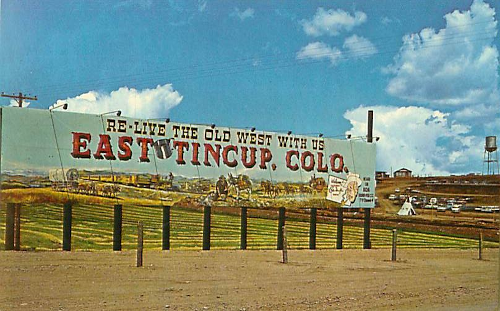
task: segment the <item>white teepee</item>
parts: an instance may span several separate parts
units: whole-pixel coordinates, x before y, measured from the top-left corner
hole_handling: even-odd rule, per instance
[[[411,203],[411,197],[406,200],[401,208],[398,212],[397,215],[402,216],[411,216],[416,215],[416,213]]]

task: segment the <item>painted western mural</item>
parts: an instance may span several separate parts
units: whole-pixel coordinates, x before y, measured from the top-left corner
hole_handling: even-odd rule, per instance
[[[34,188],[43,188],[45,192],[63,193],[74,200],[89,196],[115,198],[119,200],[157,200],[170,203],[189,202],[219,206],[276,207],[339,207],[374,208],[375,145],[360,139],[345,140],[271,132],[263,130],[230,128],[220,126],[177,123],[162,119],[137,119],[109,114],[99,115],[4,107],[1,111],[1,155],[0,164],[3,193],[12,190],[30,192],[23,201],[36,200]]]

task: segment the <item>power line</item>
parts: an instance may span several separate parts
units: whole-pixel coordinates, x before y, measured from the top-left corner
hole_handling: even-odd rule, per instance
[[[246,62],[263,61],[270,59],[277,59],[274,61],[279,62],[281,59],[290,57],[292,54],[294,59],[295,59],[296,52],[284,54],[241,58],[232,60],[222,61],[205,64],[194,65],[183,67],[176,67],[163,69],[145,73],[130,74],[106,78],[98,80],[90,80],[74,83],[51,85],[49,85],[38,89],[42,91],[50,89],[52,94],[55,91],[66,90],[68,86],[71,87],[81,87],[90,86],[92,87],[99,83],[101,83],[100,85],[106,85],[118,83],[127,83],[131,81],[127,78],[135,77],[139,78],[143,76],[152,76],[170,72],[174,73],[177,71],[188,72],[191,70],[205,71],[210,70],[221,70],[225,64],[231,68],[232,63],[236,67],[247,66]],[[432,41],[444,42],[455,39],[467,38],[473,35],[488,35],[495,36],[496,32],[496,29],[492,30],[486,31],[479,31],[475,30],[462,32],[452,35],[448,35],[444,38],[425,39],[424,44]],[[361,52],[372,49],[372,47],[362,47],[357,49],[351,49],[348,53],[354,55]],[[413,40],[409,42],[405,42],[400,49],[413,44]],[[379,39],[389,39],[396,38],[393,36],[388,36],[384,37],[379,37]],[[384,45],[378,44],[373,44],[377,47],[384,48]],[[314,52],[315,48],[313,48],[308,50]],[[103,82],[110,82],[106,84],[101,84]],[[485,37],[484,40],[489,39],[489,37]],[[322,54],[318,54],[319,58]],[[377,43],[377,41],[373,40],[372,41]],[[219,68],[218,65],[223,65]]]
[[[169,82],[174,82],[188,79],[211,77],[230,74],[235,74],[248,72],[291,67],[319,63],[327,61],[327,56],[331,53],[322,53],[312,54],[315,56],[297,63],[295,53],[293,58],[280,58],[261,63],[258,67],[251,63],[245,62],[229,66],[215,67],[198,70],[186,71],[169,77]],[[438,41],[439,44],[434,44],[419,46],[418,50],[428,49],[445,46],[459,45],[479,41],[491,39],[488,33],[483,33],[484,37],[477,37],[473,40],[461,41],[461,37],[455,37],[454,41],[443,39]],[[137,79],[129,79],[125,80],[121,79],[99,84],[100,87],[118,83],[122,81],[130,85],[140,83],[141,85],[156,81],[164,77],[163,75],[153,76],[143,79],[139,77]],[[352,59],[363,58],[363,55],[359,56],[358,53],[369,50],[370,48],[354,49],[348,52],[345,52],[336,60],[341,61]],[[94,84],[82,84],[58,89],[68,91],[74,90],[79,92],[81,87],[87,86],[92,87]],[[365,56],[376,56],[401,51],[402,49],[397,49],[380,50],[375,53]],[[440,44],[447,41],[451,41],[444,44]],[[41,93],[45,95],[50,93]]]

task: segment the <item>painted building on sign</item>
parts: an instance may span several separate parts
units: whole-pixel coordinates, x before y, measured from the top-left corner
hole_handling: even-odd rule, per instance
[[[412,171],[408,169],[404,168],[399,169],[394,172],[394,177],[397,178],[407,178],[412,177]]]
[[[118,197],[125,200],[129,198],[151,198],[176,202],[188,201],[207,202],[216,205],[229,205],[236,202],[257,207],[294,205],[299,207],[322,206],[335,187],[335,204],[348,207],[369,208],[374,206],[375,176],[375,145],[355,140],[350,141],[327,138],[205,125],[177,123],[167,120],[137,119],[120,116],[99,115],[7,107],[0,109],[0,171],[3,185],[8,185],[14,181],[29,184],[35,180],[44,187],[73,195],[75,201],[80,196],[95,196]],[[334,181],[335,186],[329,187],[329,181]]]

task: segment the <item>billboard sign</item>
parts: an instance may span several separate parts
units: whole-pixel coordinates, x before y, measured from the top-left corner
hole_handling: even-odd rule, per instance
[[[344,140],[256,130],[171,122],[167,120],[141,119],[110,115],[99,115],[7,107],[2,107],[1,112],[1,152],[0,167],[4,186],[15,176],[25,176],[26,187],[49,187],[55,191],[65,191],[76,195],[87,195],[127,197],[155,196],[150,191],[155,190],[156,197],[162,199],[183,200],[187,198],[222,205],[237,202],[251,206],[289,206],[308,207],[326,204],[327,199],[339,206],[365,208],[374,207],[375,178],[375,145],[359,140]]]

